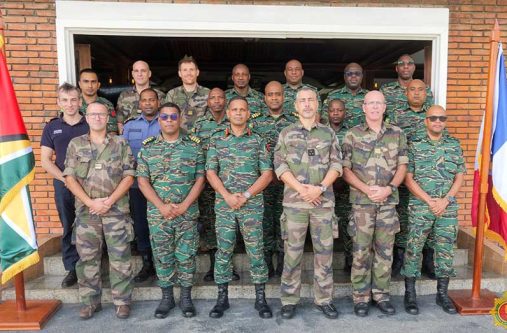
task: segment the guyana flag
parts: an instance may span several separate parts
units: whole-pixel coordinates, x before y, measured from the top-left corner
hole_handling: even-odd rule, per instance
[[[8,71],[5,57],[3,53],[3,38],[0,33],[0,260],[2,271],[1,284],[5,283],[17,274],[39,261],[36,238],[33,221],[28,185],[34,177],[35,159],[22,118]]]

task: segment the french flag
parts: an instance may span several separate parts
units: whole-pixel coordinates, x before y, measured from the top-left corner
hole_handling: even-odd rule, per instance
[[[507,82],[503,52],[501,43],[499,45],[496,69],[494,95],[492,128],[491,147],[491,172],[488,178],[488,185],[489,189],[486,199],[486,203],[485,236],[492,240],[497,242],[507,250],[507,142]],[[481,152],[484,129],[484,117],[483,119],[479,136],[475,160],[473,191],[472,202],[472,222],[474,227],[477,227],[480,190],[480,165],[482,150]]]

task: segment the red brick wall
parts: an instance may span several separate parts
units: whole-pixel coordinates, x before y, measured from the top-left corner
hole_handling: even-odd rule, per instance
[[[503,30],[502,41],[506,42],[507,22],[507,0],[476,0],[472,1],[456,0],[445,1],[431,0],[405,0],[403,6],[420,7],[447,7],[450,11],[449,53],[448,76],[447,107],[450,117],[450,132],[461,140],[467,162],[468,174],[459,198],[462,208],[460,212],[460,223],[470,224],[470,210],[472,191],[472,175],[476,142],[482,114],[485,104],[490,31],[496,17]],[[55,7],[54,0],[3,0],[0,4],[0,9],[4,20],[7,58],[18,99],[37,158],[39,154],[39,142],[44,123],[57,113],[55,90],[58,82],[55,29]],[[53,196],[51,180],[42,169],[38,161],[35,180],[31,186],[37,231],[39,235],[44,234],[61,232],[59,221],[53,202]],[[398,4],[381,1],[222,1],[198,1],[176,0],[167,2],[185,3],[186,2],[242,4],[322,5],[347,6],[399,6]]]

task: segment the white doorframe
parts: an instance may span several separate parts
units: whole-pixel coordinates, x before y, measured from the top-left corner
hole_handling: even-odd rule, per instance
[[[76,82],[74,44],[74,34],[138,36],[185,37],[237,37],[260,38],[379,39],[396,40],[430,40],[432,44],[432,74],[431,78],[436,102],[444,106],[446,101],[449,13],[448,8],[412,8],[297,6],[240,5],[169,4],[157,3],[135,3],[56,0],[56,26],[59,78],[60,82]]]

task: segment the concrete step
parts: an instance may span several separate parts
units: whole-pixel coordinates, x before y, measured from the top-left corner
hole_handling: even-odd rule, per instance
[[[61,258],[61,254],[50,256],[44,258],[44,271],[45,275],[65,275],[65,270]],[[233,257],[234,267],[239,272],[248,272],[249,266],[249,262],[246,253],[236,253]],[[468,264],[468,249],[455,249],[454,266],[463,266]],[[208,254],[199,254],[197,257],[197,273],[204,273],[208,271],[210,263]],[[333,269],[339,270],[344,268],[344,252],[334,252],[333,261]],[[302,265],[302,270],[309,270],[313,269],[313,252],[305,252],[303,256]],[[133,271],[138,272],[142,266],[142,260],[140,256],[133,256]],[[107,258],[106,258],[103,264],[107,266]],[[275,258],[276,263],[276,255]]]
[[[26,283],[26,299],[59,299],[66,303],[79,303],[77,286],[63,289],[59,286],[64,276],[47,275]],[[230,283],[229,292],[229,298],[254,298],[254,286],[251,282],[248,273],[241,272],[241,280]],[[158,300],[161,296],[161,292],[155,281],[151,280],[144,283],[136,285],[133,294],[133,301],[150,300]],[[202,281],[203,274],[199,273],[196,278],[197,282],[192,291],[194,299],[215,299],[217,294],[217,288],[215,284]],[[450,289],[471,289],[472,283],[472,266],[458,266],[457,271],[457,277],[451,279]],[[501,293],[507,290],[507,279],[495,273],[483,272],[482,288],[488,289],[494,292]],[[334,270],[335,287],[334,296],[337,298],[351,296],[352,290],[349,276],[341,270]],[[303,270],[302,276],[301,297],[313,298],[313,270]],[[423,278],[417,281],[417,295],[423,295],[436,294],[436,281]],[[268,298],[280,298],[280,278],[272,278],[266,285],[266,293]],[[404,295],[404,282],[402,278],[396,278],[391,283],[391,295]],[[106,303],[111,302],[111,291],[109,287],[109,283],[106,278],[103,284],[103,295],[102,302]],[[11,288],[3,291],[3,299],[15,299],[15,291]],[[175,288],[175,295],[179,298],[179,288]]]

